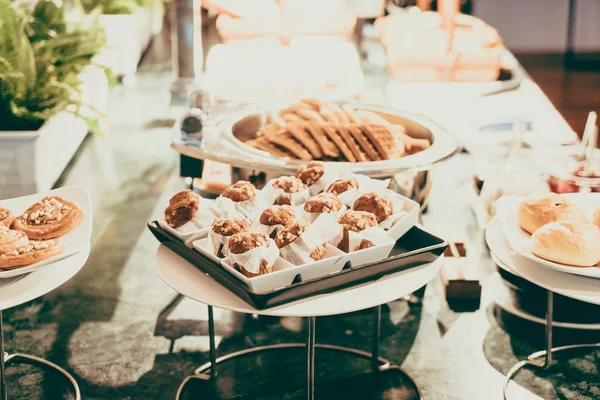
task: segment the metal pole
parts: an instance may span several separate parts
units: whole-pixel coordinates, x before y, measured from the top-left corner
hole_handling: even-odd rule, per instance
[[[209,335],[210,349],[209,354],[211,365],[211,370],[210,374],[211,378],[217,377],[217,370],[215,340],[214,320],[213,311],[213,307],[209,305],[208,307],[209,325]]]
[[[306,320],[308,321],[307,334],[307,383],[306,394],[308,400],[314,400],[315,396],[314,392],[315,390],[314,378],[315,364],[315,351],[316,329],[316,317],[311,316]]]
[[[6,374],[5,358],[6,354],[4,349],[3,326],[2,316],[2,312],[0,309],[0,392],[1,400],[7,400]]]
[[[574,38],[575,28],[576,6],[576,0],[569,0],[568,22],[567,29],[567,42],[565,56],[565,64],[567,68],[572,67],[574,63]]]
[[[545,329],[546,335],[545,342],[546,352],[545,361],[543,367],[545,369],[550,368],[552,361],[553,332],[553,293],[549,289],[547,292],[547,302],[546,321],[546,325]]]
[[[197,86],[198,81],[202,74],[203,62],[202,35],[201,12],[201,0],[174,0],[171,6],[171,41],[172,63],[174,78],[171,88],[172,100],[177,101],[186,101],[188,92],[193,88]]]
[[[381,304],[374,309],[375,313],[375,317],[373,333],[372,342],[373,340],[372,347],[372,355],[371,360],[372,370],[375,372],[379,371],[379,364],[380,366],[379,357],[379,347],[380,337],[381,315]]]

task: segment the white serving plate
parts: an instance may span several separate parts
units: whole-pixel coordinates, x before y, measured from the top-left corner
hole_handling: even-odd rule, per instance
[[[193,247],[192,243],[197,240],[207,237],[210,227],[204,228],[198,228],[190,222],[177,229],[174,228],[169,225],[163,217],[157,220],[160,227],[173,235],[185,243],[187,247],[191,248]]]
[[[520,255],[512,249],[504,232],[497,216],[488,225],[485,235],[485,239],[491,253],[502,262],[503,266],[507,267],[517,275],[543,288],[567,297],[594,304],[600,304],[600,280],[588,277],[565,273],[550,269],[545,266],[530,260]]]
[[[600,278],[600,269],[598,265],[593,267],[578,267],[561,264],[542,259],[531,252],[531,235],[520,228],[518,221],[518,207],[525,197],[521,196],[508,195],[502,197],[497,201],[496,206],[497,213],[503,230],[511,247],[520,255],[539,264],[561,272],[595,278]],[[582,208],[588,218],[591,219],[595,210],[600,204],[600,193],[576,193],[562,195]]]
[[[7,208],[16,216],[20,215],[31,205],[45,197],[50,196],[59,196],[67,200],[75,203],[79,205],[83,211],[84,215],[82,220],[77,227],[58,239],[62,243],[65,245],[65,252],[35,264],[7,271],[0,271],[0,279],[9,278],[29,273],[34,271],[46,265],[70,256],[78,252],[90,243],[93,221],[93,212],[91,200],[89,193],[83,188],[79,186],[69,186],[42,193],[5,200],[0,200],[0,206]]]
[[[402,219],[398,221],[387,231],[387,235],[396,241],[417,224],[420,210],[420,204],[391,190],[386,189],[384,194],[391,197],[395,197],[399,199],[403,202],[403,209],[407,214]]]
[[[373,262],[385,259],[391,251],[395,243],[385,244],[350,253],[346,253],[327,243],[327,252],[324,259],[317,262],[296,266],[281,257],[275,262],[272,273],[252,278],[248,278],[233,268],[226,259],[220,259],[207,249],[208,238],[193,241],[193,247],[198,251],[212,260],[219,263],[237,278],[245,284],[256,294],[266,293],[292,284],[298,275],[304,281],[326,276],[341,271],[348,261],[353,268]]]

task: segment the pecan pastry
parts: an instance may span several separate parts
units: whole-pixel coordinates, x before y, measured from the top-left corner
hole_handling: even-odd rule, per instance
[[[73,229],[80,223],[83,218],[83,212],[79,206],[58,196],[50,196],[44,198],[31,206],[20,216],[16,218],[13,224],[13,229],[22,231],[32,240],[44,240],[56,238],[64,235]]]
[[[391,202],[388,198],[377,193],[372,192],[370,193],[365,193],[356,199],[353,206],[353,210],[358,211],[365,211],[374,214],[378,223],[380,223],[389,217],[394,213],[393,206]]]
[[[306,189],[306,185],[299,179],[295,177],[281,177],[273,180],[272,184],[273,188],[284,190],[284,194],[280,195],[274,202],[275,205],[291,205],[291,198],[290,194],[298,193]]]
[[[168,206],[164,212],[164,217],[167,223],[174,228],[179,228],[192,220],[198,211],[201,197],[193,191],[188,189],[189,190],[183,190],[174,195],[170,200]]]
[[[27,235],[21,231],[12,230],[5,226],[0,224],[0,254],[13,251],[17,248],[25,246],[29,241]]]
[[[65,250],[64,246],[57,240],[46,240],[44,241],[30,241],[23,246],[15,248],[11,251],[0,254],[0,270],[9,270],[34,264],[60,254]]]
[[[308,199],[304,206],[304,211],[311,213],[328,213],[335,212],[341,210],[343,205],[341,201],[335,194],[329,193],[321,193]]]
[[[260,216],[259,220],[260,224],[269,226],[278,225],[286,225],[297,218],[295,212],[294,208],[288,205],[275,205],[265,209]]]
[[[303,221],[295,220],[287,225],[284,229],[277,233],[275,238],[275,242],[278,248],[282,248],[287,246],[292,243],[309,228],[309,224]],[[326,250],[326,243],[322,243],[324,244],[318,246],[310,253],[309,257],[316,261],[321,260],[325,256]]]
[[[354,189],[358,189],[359,184],[357,180],[353,179],[339,179],[335,181],[328,187],[327,192],[332,194],[339,195],[349,190]]]
[[[338,245],[339,249],[345,252],[349,252],[355,249],[350,249],[349,238],[349,232],[360,232],[368,228],[375,227],[377,226],[377,221],[375,215],[369,212],[363,211],[355,211],[349,210],[344,213],[337,221],[343,226],[343,235],[342,239]],[[363,239],[360,243],[357,249],[359,250],[368,248],[373,246],[373,244],[370,240]]]
[[[230,254],[243,254],[253,249],[261,247],[268,247],[270,243],[270,240],[269,236],[263,233],[249,232],[242,232],[232,236],[229,242],[228,246]],[[249,278],[270,273],[272,269],[267,260],[261,260],[259,267],[258,273],[253,273],[245,269],[244,266],[234,263],[233,267],[245,276]]]
[[[316,182],[316,181],[322,177],[325,171],[325,167],[323,163],[317,162],[309,162],[298,170],[296,177],[302,181],[305,185],[309,186]]]
[[[230,199],[235,202],[241,202],[253,199],[256,195],[256,190],[255,186],[251,183],[247,181],[239,181],[229,186],[222,192],[222,196]]]
[[[11,211],[5,208],[0,207],[0,225],[5,225],[3,226],[10,227],[12,224],[14,219]]]

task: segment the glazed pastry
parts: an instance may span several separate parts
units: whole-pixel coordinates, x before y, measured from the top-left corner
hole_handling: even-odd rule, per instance
[[[254,185],[247,181],[239,181],[229,186],[222,192],[222,196],[230,199],[234,202],[241,202],[253,199],[256,195],[256,189]]]
[[[551,222],[541,227],[534,232],[531,238],[531,252],[541,258],[557,263],[579,267],[591,267],[597,265],[600,261],[600,248],[597,243],[600,243],[600,228],[594,224],[575,221],[564,220],[560,220],[555,222]]]
[[[293,242],[305,232],[308,228],[309,224],[303,221],[296,220],[290,223],[282,230],[277,234],[275,238],[275,242],[278,248],[282,248],[287,246]],[[318,246],[310,253],[309,257],[316,261],[321,260],[325,256],[326,250],[326,243],[322,243],[324,244]]]
[[[321,193],[308,199],[304,206],[304,211],[311,213],[329,213],[339,211],[341,210],[343,205],[341,201],[335,194],[329,193]]]
[[[338,179],[331,184],[327,190],[327,192],[332,194],[339,195],[349,190],[354,189],[358,189],[358,181],[355,179]]]
[[[541,227],[549,223],[561,220],[569,220],[584,223],[588,222],[583,210],[570,200],[557,194],[549,193],[545,194],[527,196],[518,206],[518,216],[519,226],[528,233],[532,234]]]
[[[24,246],[13,249],[12,251],[0,254],[0,270],[9,270],[34,264],[55,256],[61,253],[65,250],[64,246],[57,240],[46,240],[44,241],[30,241],[26,244]]]
[[[322,177],[325,172],[325,167],[323,163],[313,161],[308,163],[304,166],[299,169],[296,176],[299,179],[306,185],[309,186],[313,184]]]
[[[306,189],[306,185],[299,179],[294,177],[281,177],[273,180],[272,184],[273,188],[280,189],[284,191],[284,193],[275,199],[274,204],[277,205],[291,205],[291,199],[290,194],[298,193]]]
[[[11,211],[5,208],[0,207],[0,225],[3,225],[9,227],[11,226],[14,219]]]
[[[353,206],[353,210],[358,211],[365,211],[374,214],[378,223],[380,223],[389,217],[394,213],[393,206],[389,199],[376,193],[372,192],[373,193],[365,193],[356,199]]]
[[[364,249],[374,246],[373,242],[366,239],[362,240],[356,249],[350,249],[349,231],[360,232],[368,228],[375,227],[377,226],[377,221],[375,215],[369,212],[363,211],[355,211],[349,210],[344,213],[337,221],[343,226],[343,235],[342,239],[338,245],[339,249],[347,253],[351,251]]]
[[[199,209],[200,196],[191,190],[182,190],[176,194],[170,199],[168,207],[164,210],[164,216],[167,223],[174,228],[179,228],[192,220]]]
[[[64,235],[75,228],[79,224],[83,218],[83,212],[79,206],[74,203],[57,196],[49,196],[32,205],[20,216],[15,219],[13,229],[22,231],[32,240],[44,240],[56,238]]]
[[[20,231],[12,230],[5,226],[0,224],[0,254],[13,251],[18,248],[25,246],[29,241],[29,240],[26,234]]]
[[[271,241],[268,235],[264,233],[248,232],[243,232],[233,235],[231,238],[228,245],[229,249],[229,253],[238,255],[243,254],[253,249],[261,247],[267,248],[270,245]],[[242,266],[234,262],[233,267],[245,276],[249,278],[270,273],[272,270],[272,265],[269,266],[269,262],[263,259],[260,263],[258,273],[252,273]]]

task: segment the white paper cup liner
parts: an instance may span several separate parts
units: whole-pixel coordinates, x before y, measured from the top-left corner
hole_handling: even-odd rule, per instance
[[[279,256],[279,250],[273,240],[271,239],[268,247],[261,247],[252,249],[242,254],[235,254],[228,252],[227,258],[230,264],[234,267],[236,263],[250,273],[254,274],[258,274],[262,263],[266,261],[265,269],[271,268]]]
[[[309,187],[310,196],[313,196],[326,190],[333,181],[337,180],[339,176],[339,172],[332,168],[325,168],[324,174],[316,181],[311,185]]]
[[[304,203],[309,198],[310,194],[308,187],[301,191],[296,193],[287,193],[282,189],[273,187],[273,183],[274,179],[271,179],[265,186],[261,191],[267,205],[272,205],[275,203],[276,199],[283,195],[290,197],[290,204],[292,207]]]
[[[332,214],[321,214],[308,229],[291,243],[280,249],[282,257],[295,265],[299,265],[314,262],[310,255],[317,247],[325,243],[338,243],[343,232],[342,227],[337,221],[337,217]]]
[[[349,207],[351,208],[357,197],[365,193],[371,192],[382,193],[389,185],[390,179],[382,180],[372,179],[364,175],[347,173],[343,173],[338,179],[355,179],[358,183],[358,188],[348,190],[338,195],[341,201]]]
[[[375,246],[394,243],[394,240],[388,236],[384,230],[378,227],[372,227],[359,232],[350,231],[348,235],[349,239],[349,248],[350,252],[356,251],[360,245],[363,240],[367,240],[373,243],[374,247]]]
[[[256,196],[252,199],[240,202],[235,202],[228,198],[221,196],[217,198],[216,203],[218,212],[220,217],[229,216],[236,217],[243,216],[251,220],[253,220],[257,213],[262,211],[266,206],[266,203],[261,192],[257,190]]]
[[[297,217],[303,221],[308,222],[312,224],[322,215],[330,215],[334,216],[336,221],[347,209],[346,205],[342,205],[342,208],[338,211],[333,212],[329,213],[314,213],[308,212],[304,210],[304,204],[296,207],[295,209]]]
[[[231,236],[227,236],[221,235],[216,233],[211,229],[208,234],[208,245],[207,249],[212,252],[215,256],[219,257],[219,250],[222,246],[221,252],[225,258],[228,252],[228,244]]]

